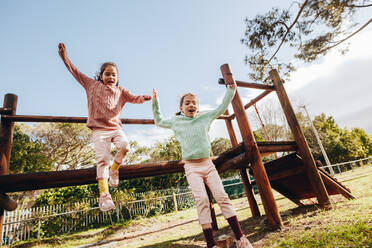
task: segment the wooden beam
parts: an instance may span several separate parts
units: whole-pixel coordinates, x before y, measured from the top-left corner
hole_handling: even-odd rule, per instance
[[[13,140],[14,123],[6,120],[1,115],[0,132],[0,176],[9,174],[10,159]],[[6,94],[4,98],[3,109],[11,109],[11,116],[16,114],[17,103],[18,97],[14,94]],[[4,214],[5,205],[0,208],[0,235],[1,237]]]
[[[87,168],[89,169],[66,170],[62,171],[40,172],[36,172],[21,174],[4,175],[0,177],[0,192],[14,192],[62,187],[73,186],[97,183],[96,176],[96,168]],[[184,161],[168,161],[166,162],[159,162],[128,165],[122,165],[119,170],[120,172],[120,180],[125,180],[135,178],[149,177],[177,173],[183,173]],[[244,153],[222,163],[218,163],[214,162],[219,173],[229,170],[236,170],[247,164]]]
[[[298,147],[298,151],[300,155],[303,160],[308,176],[320,206],[327,209],[332,208],[328,193],[316,166],[316,164],[306,140],[304,135],[299,124],[288,96],[283,85],[283,83],[276,70],[271,70],[270,75],[274,83],[275,89],[288,123]]]
[[[273,86],[269,85],[254,83],[240,81],[236,80],[235,83],[236,83],[238,87],[242,87],[249,88],[265,90],[270,90],[272,91],[276,89]],[[226,85],[225,80],[222,78],[221,77],[218,81],[219,84]]]
[[[47,116],[25,115],[2,115],[2,119],[11,122],[49,122],[70,123],[86,123],[87,121],[87,117],[77,117],[55,116]],[[124,119],[124,118],[120,120],[124,124],[154,124],[154,120],[152,119]],[[217,119],[232,119],[232,117],[230,116],[221,116]]]
[[[72,123],[86,123],[87,121],[87,117],[76,117],[54,116],[47,116],[25,115],[13,115],[15,116],[8,115],[4,115],[1,117],[8,121],[13,122],[51,122]],[[125,124],[154,124],[154,121],[151,119],[121,119],[122,123]]]
[[[276,89],[272,86],[263,84],[252,83],[240,81],[235,80],[237,81],[235,81],[237,85],[237,86],[241,87],[257,89],[266,90],[272,91]]]
[[[253,217],[257,217],[261,216],[256,199],[255,200],[254,194],[249,176],[246,168],[242,168],[244,169],[240,169],[240,174],[242,179],[243,185],[245,192],[250,208]],[[233,147],[238,146],[238,142],[235,133],[231,120],[225,120],[231,143]],[[228,108],[225,112],[226,115],[230,115],[229,114]],[[249,161],[246,162],[249,163]]]
[[[330,188],[332,188],[340,194],[347,198],[348,199],[355,199],[355,198],[350,192],[347,188],[346,188],[336,181],[324,171],[320,170],[320,175],[321,175],[324,182]]]
[[[232,105],[237,119],[238,124],[243,140],[247,158],[251,163],[252,170],[257,183],[262,202],[264,207],[268,222],[272,229],[278,229],[282,227],[282,221],[276,204],[270,184],[263,164],[261,158],[259,150],[252,131],[249,124],[242,101],[239,94],[238,89],[232,101]],[[227,84],[234,84],[235,82],[228,64],[221,65],[221,71],[224,79]]]

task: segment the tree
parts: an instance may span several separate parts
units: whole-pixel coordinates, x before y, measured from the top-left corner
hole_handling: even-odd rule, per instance
[[[331,163],[336,163],[348,161],[367,157],[367,156],[371,155],[372,137],[366,133],[363,129],[357,128],[350,130],[340,128],[332,116],[326,116],[324,113],[314,117],[313,123],[318,133],[322,143]],[[307,141],[315,159],[320,160],[325,164],[324,159],[311,127],[306,118],[299,117],[299,121]],[[298,113],[297,116],[302,116],[304,115]]]
[[[231,141],[229,139],[223,138],[217,138],[211,142],[211,146],[212,152],[214,156],[218,156],[222,154],[224,152],[228,150],[232,147]]]
[[[83,124],[59,123],[41,123],[34,128],[32,132],[34,139],[43,144],[44,152],[49,160],[53,161],[56,170],[81,168],[87,165],[93,165],[94,163],[95,154],[91,144],[92,131]]]
[[[245,63],[249,65],[251,70],[249,77],[256,81],[263,81],[266,76],[268,71],[275,68],[287,77],[295,68],[291,62],[287,62],[278,56],[279,51],[284,47],[292,48],[291,53],[295,58],[305,62],[311,62],[327,54],[330,50],[343,44],[351,37],[359,32],[372,22],[372,18],[370,18],[362,24],[358,24],[353,18],[360,9],[372,7],[371,1],[365,0],[304,0],[300,1],[293,1],[288,9],[282,9],[274,8],[262,15],[258,15],[252,19],[245,18],[246,28],[245,33],[241,41],[245,45],[251,50],[252,54],[245,57]],[[340,52],[345,53],[348,47],[341,47]],[[287,61],[292,60],[291,56]]]
[[[23,133],[19,124],[16,124],[14,129],[12,150],[10,160],[10,166],[9,170],[10,174],[18,174],[32,172],[44,171],[48,171],[53,168],[52,161],[48,159],[47,155],[42,151],[44,151],[43,144],[38,141],[33,141],[27,134]]]

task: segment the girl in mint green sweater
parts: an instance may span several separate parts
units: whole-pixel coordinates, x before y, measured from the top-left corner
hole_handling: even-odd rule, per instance
[[[211,223],[212,223],[209,200],[204,183],[209,187],[216,201],[219,205],[223,215],[230,225],[235,235],[238,248],[248,248],[252,247],[249,242],[243,234],[234,209],[227,194],[224,189],[222,182],[216,169],[210,157],[211,145],[210,139],[208,133],[212,121],[224,113],[234,96],[236,89],[236,84],[228,86],[226,94],[221,104],[215,110],[199,112],[198,100],[196,96],[190,93],[183,96],[180,102],[180,113],[169,119],[163,119],[160,109],[156,91],[153,89],[153,102],[152,106],[155,124],[160,127],[172,129],[176,139],[180,142],[182,150],[182,156],[185,161],[184,169],[186,173],[186,177],[191,189],[196,202],[199,222],[201,224],[207,244],[207,248],[217,247],[213,236]]]

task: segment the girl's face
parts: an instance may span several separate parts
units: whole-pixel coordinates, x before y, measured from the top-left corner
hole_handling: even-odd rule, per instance
[[[182,106],[181,104],[180,109],[184,114],[184,115],[191,118],[196,116],[196,115],[198,111],[198,100],[196,96],[192,95],[186,95],[183,99]]]
[[[113,86],[117,84],[118,79],[117,70],[115,66],[109,65],[108,65],[103,72],[101,76],[101,78],[105,85]]]

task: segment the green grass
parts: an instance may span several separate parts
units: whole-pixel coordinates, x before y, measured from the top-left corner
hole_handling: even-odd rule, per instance
[[[337,177],[338,180],[351,189],[352,194],[357,198],[350,201],[339,195],[332,196],[333,208],[327,211],[313,206],[298,207],[287,199],[279,195],[276,198],[277,205],[282,216],[284,226],[283,230],[272,232],[267,228],[264,216],[259,218],[252,218],[246,198],[232,200],[234,205],[238,209],[237,214],[243,230],[255,247],[271,247],[275,248],[284,247],[333,247],[372,247],[372,166],[365,166],[343,174]],[[39,247],[43,248],[80,247],[90,244],[95,244],[94,248],[100,246],[94,243],[101,242],[107,244],[102,247],[122,247],[131,248],[137,247],[190,248],[205,247],[204,241],[200,226],[196,219],[196,210],[195,208],[148,218],[139,219],[120,225],[91,230],[71,235],[61,236],[50,239],[19,244],[12,247]],[[230,228],[222,216],[217,216],[219,230],[214,233],[216,237],[223,234],[232,235]],[[263,206],[259,205],[261,213],[264,213]],[[214,208],[219,212],[218,206]]]

